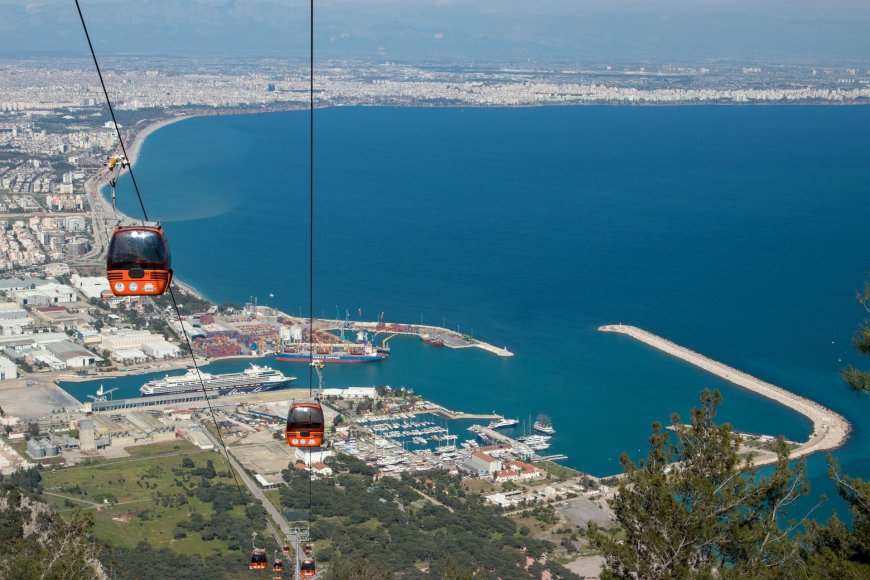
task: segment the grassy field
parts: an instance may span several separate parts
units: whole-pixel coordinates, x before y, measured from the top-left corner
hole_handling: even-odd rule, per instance
[[[188,441],[180,439],[175,439],[177,440],[140,446],[126,447],[125,450],[131,457],[149,457],[162,454],[171,453],[199,453],[200,449]]]
[[[170,456],[136,461],[124,460],[91,466],[60,470],[44,473],[43,487],[45,491],[61,494],[74,498],[100,502],[105,494],[111,494],[118,503],[136,500],[152,499],[158,491],[163,494],[178,493],[174,482],[176,478],[171,469],[180,467],[183,458],[179,456]],[[206,459],[212,459],[218,471],[229,469],[224,459],[219,455],[209,451],[188,455],[198,466],[205,465]],[[70,490],[77,486],[81,488],[82,494]]]
[[[216,541],[203,542],[198,535],[194,534],[182,539],[173,539],[174,531],[178,523],[188,520],[191,513],[199,513],[207,518],[212,512],[210,505],[203,503],[192,497],[189,503],[181,508],[159,506],[150,501],[118,505],[99,510],[95,515],[94,535],[103,540],[115,545],[131,547],[144,540],[156,548],[168,547],[177,552],[185,554],[198,554],[206,556],[217,550],[223,550],[226,546],[225,542]],[[238,515],[243,515],[239,508]]]
[[[462,485],[465,491],[472,493],[483,494],[489,494],[499,492],[502,486],[494,484],[488,480],[478,479],[462,479]]]
[[[537,467],[545,471],[549,477],[558,481],[563,481],[581,476],[583,474],[578,471],[558,464],[550,461],[544,461],[536,464]]]
[[[188,476],[192,469],[182,470],[182,462],[186,457],[193,461],[196,468],[204,468],[211,459],[217,473],[228,472],[230,468],[222,455],[207,451],[196,451],[183,455],[151,457],[146,456],[175,451],[171,445],[148,446],[153,449],[138,448],[143,459],[131,459],[91,466],[43,472],[43,490],[45,499],[63,513],[73,505],[95,510],[94,535],[110,544],[131,547],[143,539],[156,548],[168,547],[179,553],[208,555],[217,550],[225,550],[226,543],[219,540],[204,542],[195,531],[180,539],[172,538],[178,523],[189,519],[191,514],[198,513],[209,519],[213,513],[212,505],[201,501],[196,497],[187,497],[187,503],[179,506],[164,506],[155,501],[156,497],[184,494],[178,483],[187,480],[188,485],[199,478]],[[212,485],[223,483],[232,485],[232,478],[218,476],[211,480]],[[235,506],[233,514],[243,517],[242,507]]]

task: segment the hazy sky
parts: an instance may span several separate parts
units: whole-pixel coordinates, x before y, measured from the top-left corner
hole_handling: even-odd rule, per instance
[[[720,59],[819,61],[847,59],[861,61],[870,60],[870,0],[316,0],[316,42],[319,57],[368,58],[401,61],[470,61],[474,60],[592,62],[623,61],[702,61]],[[298,0],[80,0],[99,54],[232,55],[262,55],[303,57],[307,54],[308,2]],[[0,56],[21,56],[45,54],[87,55],[73,0],[0,0]]]

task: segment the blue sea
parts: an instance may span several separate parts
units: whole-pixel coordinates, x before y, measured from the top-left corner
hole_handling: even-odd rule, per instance
[[[849,474],[870,477],[870,399],[849,392],[838,375],[846,363],[864,364],[849,343],[864,313],[853,297],[870,272],[868,215],[870,151],[870,107],[734,107],[562,107],[511,109],[411,108],[336,108],[316,111],[315,170],[314,315],[334,317],[336,310],[373,321],[382,310],[387,321],[446,325],[514,351],[514,358],[502,358],[477,350],[438,349],[411,338],[392,339],[393,357],[376,364],[326,367],[326,386],[387,384],[407,387],[448,407],[473,412],[497,412],[522,419],[541,413],[550,415],[558,432],[551,451],[569,455],[566,464],[601,476],[619,472],[619,453],[642,456],[652,421],[667,422],[674,411],[686,419],[702,388],[718,388],[725,398],[719,416],[741,430],[778,434],[801,441],[811,432],[808,419],[628,338],[596,331],[598,325],[621,322],[636,325],[837,410],[854,423],[850,443],[835,454]],[[145,142],[135,172],[150,216],[165,223],[177,276],[218,302],[258,301],[297,315],[308,312],[308,112],[287,113],[195,118],[162,128]],[[809,460],[813,486],[833,496],[823,456]],[[124,212],[139,216],[129,180],[122,180],[118,200]],[[141,377],[117,381],[129,395],[142,383]],[[308,368],[288,365],[284,369],[307,382]],[[243,367],[245,362],[223,362],[217,370]]]

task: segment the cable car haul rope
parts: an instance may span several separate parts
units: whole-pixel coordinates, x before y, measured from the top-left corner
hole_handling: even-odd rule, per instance
[[[267,550],[256,545],[258,526],[247,507],[247,501],[226,445],[207,391],[171,285],[173,274],[168,240],[160,223],[148,221],[147,211],[125,148],[124,142],[79,1],[74,0],[122,153],[108,159],[113,210],[117,219],[115,186],[120,172],[127,169],[142,212],[142,223],[122,224],[120,219],[111,235],[107,253],[107,275],[112,293],[117,296],[154,296],[168,293],[210,414],[222,449],[226,457],[252,533],[252,550],[249,569],[259,571],[269,569]],[[314,0],[309,0],[309,244],[309,400],[292,404],[288,412],[285,439],[289,446],[311,450],[326,445],[324,415],[318,396],[314,395],[313,378],[315,369],[319,376],[323,364],[314,358],[313,340],[314,336],[314,109]],[[290,538],[295,549],[293,572],[296,578],[315,577],[316,565],[312,555],[313,550],[307,530],[293,530]],[[286,566],[276,552],[272,570],[280,579]],[[309,472],[309,492],[308,523],[311,524],[312,492],[311,476]],[[285,556],[290,556],[290,547],[276,537]]]

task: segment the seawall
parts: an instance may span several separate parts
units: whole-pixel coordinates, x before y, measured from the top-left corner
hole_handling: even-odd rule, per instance
[[[849,421],[842,416],[816,402],[795,394],[681,346],[647,331],[633,326],[619,324],[600,326],[598,331],[624,334],[733,383],[779,403],[809,418],[813,425],[813,431],[808,440],[800,445],[792,451],[790,457],[794,459],[817,452],[833,450],[843,445],[848,438],[851,428]]]

